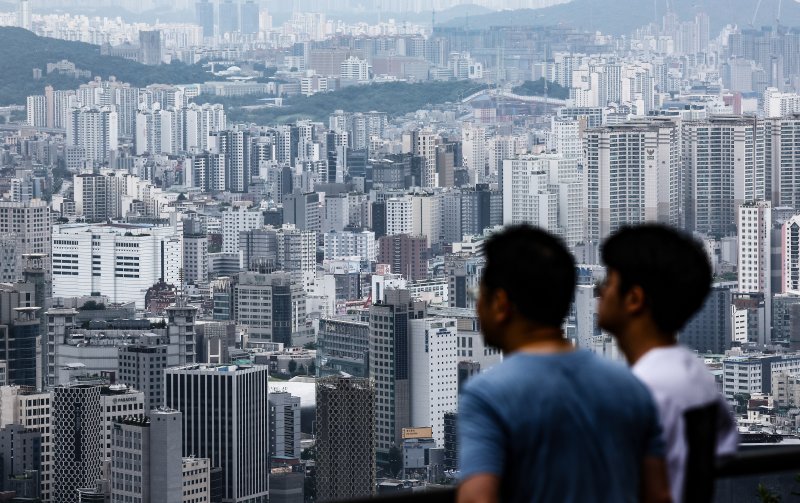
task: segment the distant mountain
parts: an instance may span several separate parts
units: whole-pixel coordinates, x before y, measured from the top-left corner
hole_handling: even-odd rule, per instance
[[[349,10],[330,12],[326,14],[329,19],[334,19],[352,23],[361,22],[376,23],[380,20],[385,22],[390,19],[394,19],[399,24],[406,22],[420,24],[431,24],[433,11],[429,10],[421,12],[399,12],[379,11],[372,9],[364,10]],[[483,6],[471,4],[462,4],[450,8],[435,12],[435,21],[437,25],[457,19],[488,14],[496,11]],[[268,10],[273,19],[273,25],[278,25],[291,18],[291,11],[283,11],[278,7],[274,10]],[[287,8],[293,3],[289,2],[284,4]]]
[[[501,25],[554,25],[563,24],[586,30],[596,30],[615,35],[629,34],[638,27],[662,18],[666,10],[666,0],[574,0],[568,3],[540,9],[505,10],[478,16],[461,17],[445,24],[449,26],[463,26],[467,24],[471,27],[482,28]],[[754,22],[755,27],[774,24],[780,0],[676,0],[669,0],[670,6],[682,20],[688,20],[698,12],[709,14],[713,35],[726,24],[735,24],[741,27],[749,27],[756,12],[756,4],[761,4]],[[800,26],[800,2],[789,0],[782,0],[780,22],[787,26]]]
[[[2,67],[0,74],[0,105],[17,104],[25,104],[26,95],[42,94],[45,86],[49,84],[56,89],[74,89],[85,81],[58,74],[46,75],[46,64],[66,59],[74,63],[78,69],[91,71],[93,76],[100,76],[105,79],[112,75],[119,80],[138,86],[143,86],[154,83],[164,83],[168,84],[201,82],[214,79],[212,75],[207,73],[198,65],[187,65],[179,63],[169,65],[149,66],[121,58],[101,55],[99,46],[78,42],[66,41],[38,36],[27,30],[11,27],[0,27],[0,60]],[[44,74],[40,80],[33,80],[33,68],[40,68]]]

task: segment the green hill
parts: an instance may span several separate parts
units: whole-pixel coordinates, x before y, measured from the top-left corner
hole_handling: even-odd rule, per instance
[[[149,66],[121,58],[100,55],[100,46],[79,42],[66,41],[38,36],[27,30],[11,27],[0,27],[0,60],[2,67],[0,74],[0,105],[18,104],[24,106],[26,97],[33,94],[42,94],[45,86],[49,84],[56,89],[74,89],[86,81],[57,74],[46,75],[46,64],[66,59],[74,63],[78,69],[91,71],[93,76],[100,76],[105,79],[112,75],[119,80],[140,86],[156,83],[174,84],[179,83],[192,83],[213,80],[213,76],[207,73],[198,65],[188,65],[181,63],[174,63],[169,65]],[[42,79],[33,80],[33,68],[40,68],[43,72]]]
[[[348,87],[333,92],[321,93],[310,96],[295,96],[285,100],[282,108],[245,108],[259,103],[259,96],[250,96],[226,98],[203,95],[197,97],[194,101],[200,103],[220,103],[224,105],[230,121],[253,123],[264,125],[292,122],[301,119],[324,120],[337,109],[349,112],[365,112],[375,110],[386,112],[392,117],[401,115],[438,104],[457,101],[488,86],[466,80],[454,81],[409,83],[405,82],[380,83]]]

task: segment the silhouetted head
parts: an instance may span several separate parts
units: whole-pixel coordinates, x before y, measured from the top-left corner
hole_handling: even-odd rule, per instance
[[[622,228],[607,239],[601,250],[602,260],[607,268],[607,278],[600,292],[598,307],[598,323],[600,327],[618,336],[625,323],[635,316],[649,316],[657,329],[664,335],[675,335],[702,306],[711,286],[712,271],[705,252],[700,243],[688,234],[663,225],[649,224]]]
[[[572,302],[576,280],[575,264],[573,258],[560,239],[542,230],[526,225],[509,227],[487,239],[483,251],[486,261],[482,276],[477,310],[486,342],[494,347],[501,347],[505,330],[510,324],[523,321],[533,326],[560,328]]]

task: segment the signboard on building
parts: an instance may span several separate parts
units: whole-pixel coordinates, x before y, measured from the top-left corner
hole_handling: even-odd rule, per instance
[[[417,428],[402,428],[401,435],[402,439],[411,439],[432,438],[432,427],[419,427]]]

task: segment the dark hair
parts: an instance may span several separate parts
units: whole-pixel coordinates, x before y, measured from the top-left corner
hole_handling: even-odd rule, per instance
[[[511,302],[522,316],[532,321],[548,326],[560,326],[568,311],[573,298],[576,280],[576,275],[574,259],[560,239],[542,230],[526,225],[518,225],[509,227],[487,239],[483,251],[486,261],[482,277],[483,287],[490,291],[503,288]]]
[[[638,226],[624,227],[607,239],[602,248],[602,260],[608,268],[616,271],[620,278],[620,295],[636,285],[641,287],[654,322],[660,330],[671,334],[680,330],[701,307],[711,287],[712,271],[706,254],[700,243],[688,234],[663,225],[648,224]]]

